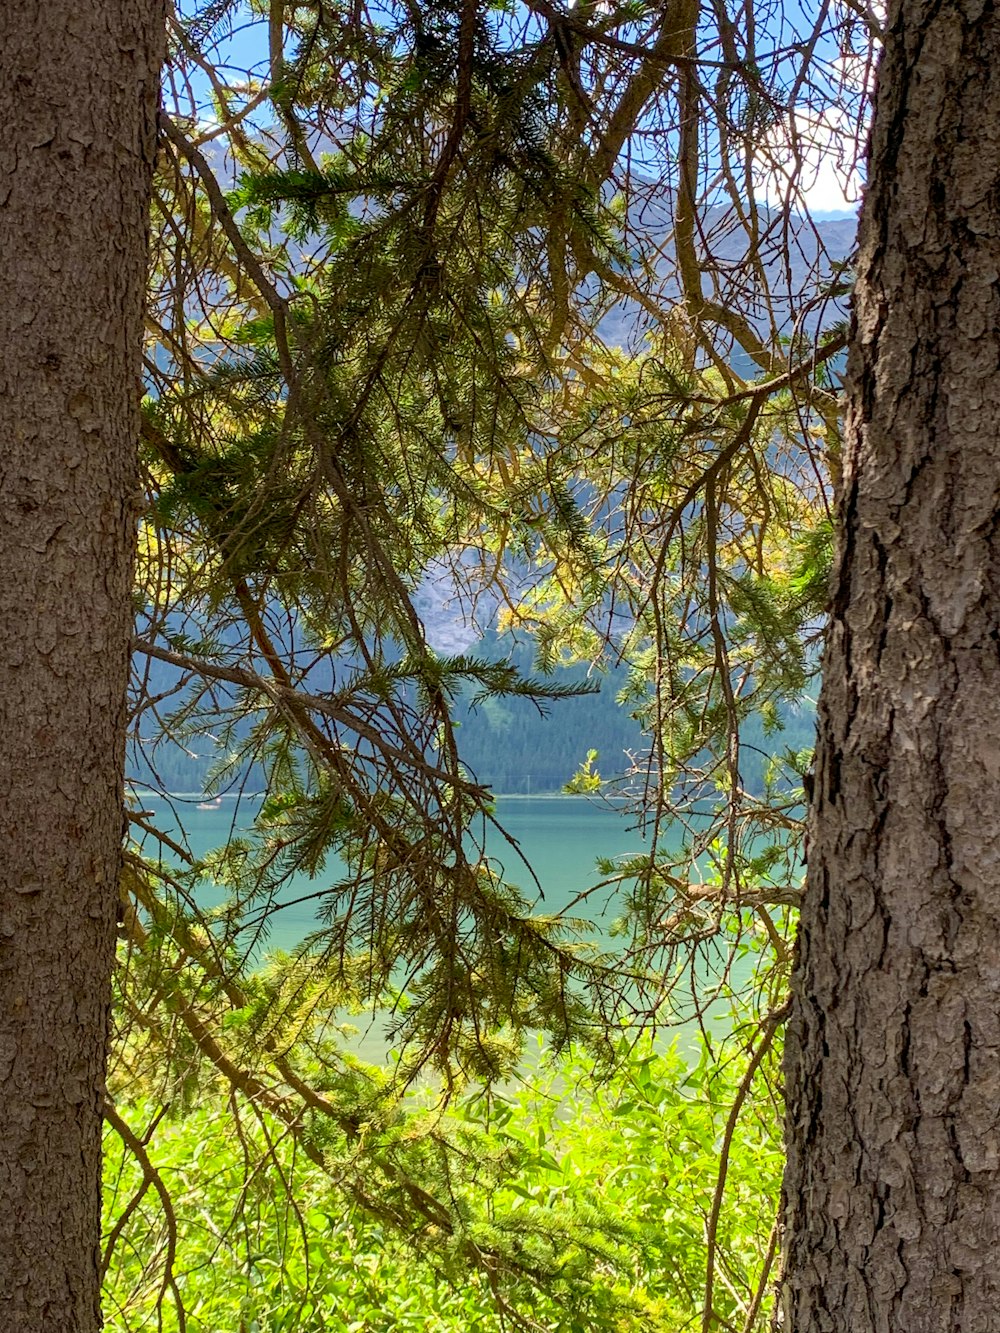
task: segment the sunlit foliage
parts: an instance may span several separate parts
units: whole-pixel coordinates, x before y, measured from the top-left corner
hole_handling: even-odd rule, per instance
[[[468,1109],[492,1105],[481,1090],[518,1075],[531,1033],[596,1060],[591,1081],[616,1068],[620,1034],[702,1012],[729,982],[732,951],[764,945],[747,1004],[769,1042],[779,1014],[797,896],[800,787],[808,755],[770,761],[765,790],[750,792],[746,750],[780,752],[784,712],[808,696],[824,599],[830,477],[839,449],[837,371],[848,279],[844,250],[828,252],[799,189],[808,187],[814,141],[829,139],[848,177],[862,120],[876,18],[856,6],[810,16],[720,3],[487,6],[475,2],[337,9],[228,0],[182,9],[173,20],[154,211],[142,449],[146,483],[136,594],[134,843],[126,858],[117,1080],[134,1104],[118,1125],[140,1171],[197,1131],[214,1135],[216,1101],[230,1103],[218,1177],[245,1200],[262,1188],[280,1215],[300,1323],[325,1300],[309,1251],[340,1273],[347,1244],[418,1247],[427,1271],[470,1275],[465,1295],[426,1306],[443,1323],[470,1300],[485,1323],[590,1291],[586,1327],[624,1327],[647,1300],[650,1326],[673,1327],[677,1290],[626,1274],[629,1239],[586,1175],[574,1182],[574,1256],[566,1267],[529,1226],[530,1191],[559,1189]],[[538,911],[485,854],[486,828],[498,828],[493,793],[464,764],[455,701],[519,695],[556,709],[561,697],[598,686],[603,667],[626,664],[621,704],[639,719],[646,742],[627,773],[605,774],[580,735],[580,770],[565,781],[591,795],[616,795],[647,830],[648,853],[582,883],[573,921]],[[143,812],[143,791],[157,788],[157,756],[173,743],[216,755],[212,790],[265,792],[251,833],[232,838],[206,862]],[[459,613],[472,626],[514,627],[536,645],[529,675],[475,652],[435,652],[415,605],[429,580],[449,587]],[[267,919],[294,875],[325,875],[317,932],[294,954],[260,960]],[[207,1261],[117,1259],[123,1309],[203,1300],[171,1281]],[[400,1058],[391,1071],[360,1065],[339,1030],[350,1011],[388,1009]],[[176,1189],[146,1175],[148,1198],[118,1231],[129,1236],[155,1200],[179,1213],[172,1245],[195,1234],[181,1221]],[[429,1075],[451,1109],[436,1122],[406,1090]],[[220,1227],[219,1253],[252,1244],[244,1211]],[[748,1265],[725,1280],[751,1293],[765,1250],[725,1262]],[[345,1206],[345,1226],[314,1240],[310,1219]],[[614,936],[597,943],[587,920],[610,899]],[[524,1215],[497,1230],[478,1191]],[[710,1233],[706,1311],[723,1309]],[[225,905],[208,914],[199,895],[206,878],[223,888]],[[557,669],[585,663],[594,685],[564,685]],[[578,1113],[587,1126],[601,1101],[591,1086]],[[705,1237],[684,1261],[705,1272]]]

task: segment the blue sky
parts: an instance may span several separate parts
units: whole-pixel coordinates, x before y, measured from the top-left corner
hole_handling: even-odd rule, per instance
[[[814,53],[826,71],[818,85],[805,88],[796,102],[795,119],[802,162],[798,193],[814,217],[848,216],[856,211],[863,181],[858,167],[846,159],[845,144],[849,144],[855,112],[823,105],[823,82],[833,86],[839,78],[847,98],[853,93],[859,105],[871,72],[862,61],[845,61],[831,32],[837,13],[823,0],[783,4],[761,0],[758,45],[761,49],[770,44],[786,50],[799,38],[806,38],[818,17],[829,15],[826,32],[815,41]],[[244,0],[233,18],[220,26],[206,54],[227,81],[239,82],[247,71],[266,77],[268,63],[267,22]],[[760,172],[757,197],[775,206],[783,202],[787,193],[787,170],[791,168],[792,154],[776,137],[770,146],[776,172]],[[205,129],[212,124],[212,103],[208,77],[192,66],[187,70],[191,89],[198,104],[194,112]],[[178,0],[177,13],[184,20],[206,8],[206,0]],[[781,71],[784,80],[793,84],[796,55],[791,53]],[[266,125],[272,117],[266,101],[260,109],[260,126]],[[178,104],[177,111],[190,115],[191,106]]]

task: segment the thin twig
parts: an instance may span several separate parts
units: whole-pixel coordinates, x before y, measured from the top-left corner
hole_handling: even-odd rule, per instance
[[[774,1039],[775,1034],[787,1015],[788,1009],[786,1005],[768,1015],[764,1021],[764,1033],[741,1081],[729,1113],[720,1150],[720,1163],[707,1230],[706,1276],[702,1320],[702,1333],[710,1333],[714,1317],[713,1302],[718,1227],[728,1170],[731,1145],[738,1119],[757,1072]]]

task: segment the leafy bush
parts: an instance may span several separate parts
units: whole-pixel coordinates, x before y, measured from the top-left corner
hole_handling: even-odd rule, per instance
[[[378,1197],[363,1211],[338,1188],[338,1173],[364,1169],[363,1138],[354,1146],[354,1159],[310,1161],[284,1127],[229,1098],[155,1121],[156,1107],[143,1099],[117,1111],[138,1137],[130,1148],[111,1130],[106,1145],[106,1200],[109,1249],[105,1302],[108,1333],[160,1328],[191,1333],[404,1333],[490,1333],[522,1326],[559,1333],[700,1327],[705,1292],[707,1239],[714,1210],[713,1328],[762,1328],[767,1313],[758,1291],[766,1281],[781,1166],[778,1114],[767,1076],[775,1058],[770,1050],[750,1084],[746,1052],[733,1053],[735,1038],[712,1057],[706,1048],[695,1066],[678,1048],[622,1047],[619,1069],[609,1077],[580,1055],[540,1059],[500,1093],[473,1095],[443,1109],[431,1088],[410,1102],[407,1119],[426,1133],[428,1116],[452,1145],[449,1187],[464,1228],[460,1244],[423,1219],[408,1238],[377,1217]],[[469,1264],[470,1246],[511,1258],[518,1276],[492,1279],[489,1261]],[[742,1101],[726,1162],[723,1207],[713,1210],[727,1123],[735,1102]]]

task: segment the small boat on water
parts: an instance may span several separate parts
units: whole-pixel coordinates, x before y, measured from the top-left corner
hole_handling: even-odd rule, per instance
[[[218,796],[212,800],[198,803],[196,808],[200,810],[217,810],[221,808],[222,804],[222,797]]]

